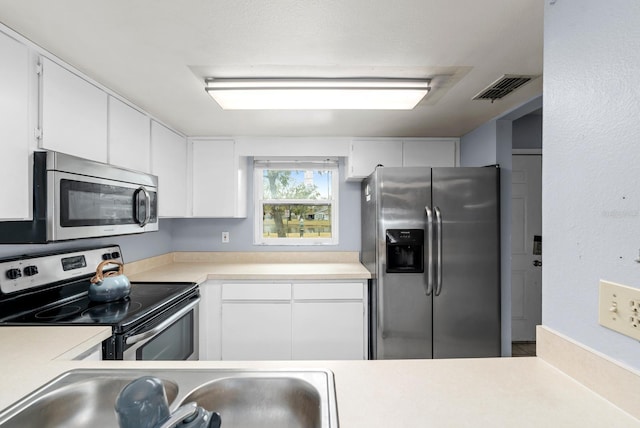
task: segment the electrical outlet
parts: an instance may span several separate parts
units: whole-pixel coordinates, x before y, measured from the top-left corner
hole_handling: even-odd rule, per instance
[[[635,339],[640,340],[640,289],[601,280],[599,290],[599,324]]]
[[[221,242],[224,243],[229,243],[230,241],[230,239],[229,232],[222,232]]]

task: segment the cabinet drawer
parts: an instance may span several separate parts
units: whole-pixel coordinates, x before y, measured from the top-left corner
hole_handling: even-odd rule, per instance
[[[286,300],[291,301],[291,284],[273,283],[228,283],[222,285],[222,300]]]
[[[333,283],[302,283],[293,285],[293,294],[294,300],[346,300],[363,299],[363,283]]]

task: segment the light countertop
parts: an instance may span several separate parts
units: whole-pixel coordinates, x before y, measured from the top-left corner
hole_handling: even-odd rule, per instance
[[[74,368],[284,368],[324,368],[334,371],[340,426],[344,428],[359,427],[423,427],[427,426],[450,427],[640,427],[640,422],[539,358],[502,358],[445,360],[261,362],[224,362],[216,361],[178,362],[66,361],[61,356],[73,357],[74,351],[79,354],[97,344],[105,337],[105,327],[1,327],[0,332],[0,371],[4,387],[0,391],[0,408],[4,408],[61,373]]]
[[[76,368],[129,368],[143,370],[147,368],[210,368],[289,369],[320,368],[334,371],[340,423],[341,428],[362,427],[502,427],[640,427],[640,421],[540,358],[502,358],[434,360],[233,362],[223,361],[172,362],[162,361],[73,361],[75,357],[87,351],[110,335],[110,329],[105,327],[0,327],[0,371],[5,387],[0,389],[0,408],[6,407],[63,372]],[[357,253],[284,254],[278,253],[173,253],[127,264],[124,272],[134,281],[184,281],[200,283],[208,279],[251,280],[363,280],[369,278],[369,272],[358,262]]]
[[[213,252],[180,252],[152,258],[141,262],[128,263],[125,267],[125,272],[131,281],[149,281],[192,282],[201,283],[209,279],[242,280],[364,280],[370,278],[370,272],[358,261],[358,252],[313,252],[309,253],[281,252],[276,253],[258,252],[219,253]]]

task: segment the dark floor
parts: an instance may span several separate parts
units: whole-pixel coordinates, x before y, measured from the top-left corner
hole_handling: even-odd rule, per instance
[[[512,342],[512,357],[527,357],[536,356],[536,342]]]

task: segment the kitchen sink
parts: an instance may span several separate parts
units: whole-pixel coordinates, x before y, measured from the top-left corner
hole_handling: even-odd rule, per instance
[[[220,413],[223,428],[279,427],[284,428],[333,428],[338,426],[337,409],[333,373],[327,370],[259,370],[195,369],[139,370],[135,369],[115,370],[70,370],[0,413],[0,427],[15,427],[36,426],[40,428],[51,427],[118,427],[114,406],[117,395],[130,381],[142,376],[153,376],[161,379],[164,385],[171,412],[191,401],[206,409]]]

